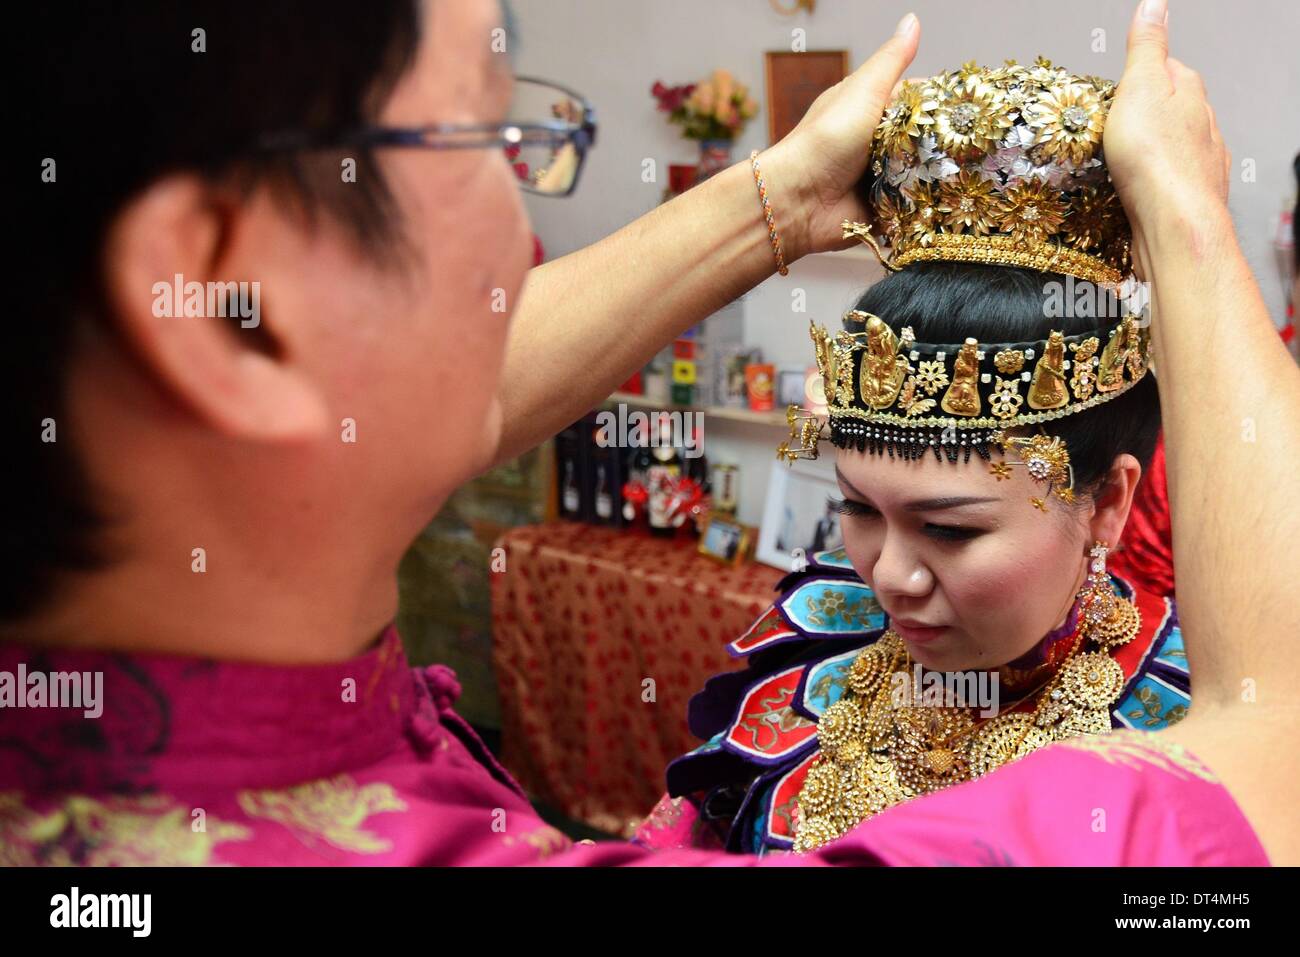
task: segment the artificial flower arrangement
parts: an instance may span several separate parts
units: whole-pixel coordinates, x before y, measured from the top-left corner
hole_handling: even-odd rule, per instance
[[[718,140],[733,141],[740,136],[747,121],[757,114],[757,103],[749,96],[747,87],[737,82],[727,70],[718,69],[707,79],[698,83],[669,87],[658,81],[653,85],[651,92],[658,102],[658,109],[669,114],[669,121],[681,126],[685,138],[703,141]]]

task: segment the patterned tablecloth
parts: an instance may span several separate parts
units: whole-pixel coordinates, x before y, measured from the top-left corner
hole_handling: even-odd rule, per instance
[[[694,539],[665,540],[643,533],[565,522],[513,528],[496,543],[505,550],[505,570],[492,575],[493,659],[502,704],[502,760],[534,797],[571,818],[621,835],[648,813],[664,789],[666,763],[698,744],[686,727],[687,703],[710,675],[739,666],[724,650],[772,602],[781,571],[752,561],[734,568],[697,554]]]

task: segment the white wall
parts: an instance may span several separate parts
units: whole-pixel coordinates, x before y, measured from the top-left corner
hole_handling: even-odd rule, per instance
[[[578,192],[564,201],[528,197],[529,210],[550,259],[583,247],[640,216],[658,203],[668,163],[696,161],[695,144],[681,139],[658,111],[648,90],[656,79],[671,85],[693,81],[722,66],[751,87],[761,111],[735,146],[737,160],[767,145],[763,52],[788,49],[793,26],[807,30],[807,49],[848,49],[853,67],[865,60],[906,11],[915,10],[922,23],[921,48],[908,75],[927,76],[972,59],[993,66],[1010,57],[1026,63],[1040,54],[1073,71],[1118,79],[1122,72],[1127,25],[1136,0],[1090,0],[1086,3],[1034,0],[818,0],[815,15],[779,16],[766,0],[509,0],[518,20],[517,72],[549,78],[579,90],[595,104],[599,124],[598,145],[589,157]],[[1241,240],[1279,327],[1284,322],[1284,289],[1273,244],[1280,212],[1295,199],[1290,161],[1300,147],[1300,5],[1293,0],[1169,0],[1172,53],[1202,74],[1238,170],[1229,200]],[[789,277],[773,277],[746,296],[746,337],[779,364],[809,365],[808,318],[832,327],[860,289],[879,276],[879,268],[863,256],[811,257],[793,266]],[[767,428],[707,420],[707,455],[741,464],[741,520],[758,523],[768,470],[779,435]],[[808,314],[792,315],[788,290],[795,284],[807,290]],[[641,163],[654,156],[662,172],[660,184],[641,183]],[[1241,161],[1255,160],[1256,182],[1241,182]],[[1105,30],[1105,52],[1093,52],[1095,30]]]

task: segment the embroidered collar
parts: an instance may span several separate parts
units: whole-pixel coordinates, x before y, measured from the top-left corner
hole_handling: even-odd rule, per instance
[[[426,688],[414,681],[395,628],[389,627],[371,651],[349,661],[321,665],[277,666],[172,656],[128,655],[82,650],[37,649],[15,644],[0,644],[0,673],[24,674],[29,688],[55,674],[101,675],[102,715],[88,719],[81,708],[44,706],[0,709],[0,789],[138,792],[225,780],[243,787],[275,787],[335,774],[379,760],[400,745]]]

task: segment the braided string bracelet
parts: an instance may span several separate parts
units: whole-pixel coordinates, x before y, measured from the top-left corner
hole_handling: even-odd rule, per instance
[[[788,273],[788,268],[785,262],[781,240],[777,231],[771,206],[768,198],[766,184],[761,172],[758,160],[759,151],[756,149],[751,152],[750,160],[754,177],[758,191],[762,210],[768,229],[769,240],[773,251],[779,274],[785,277]]]

